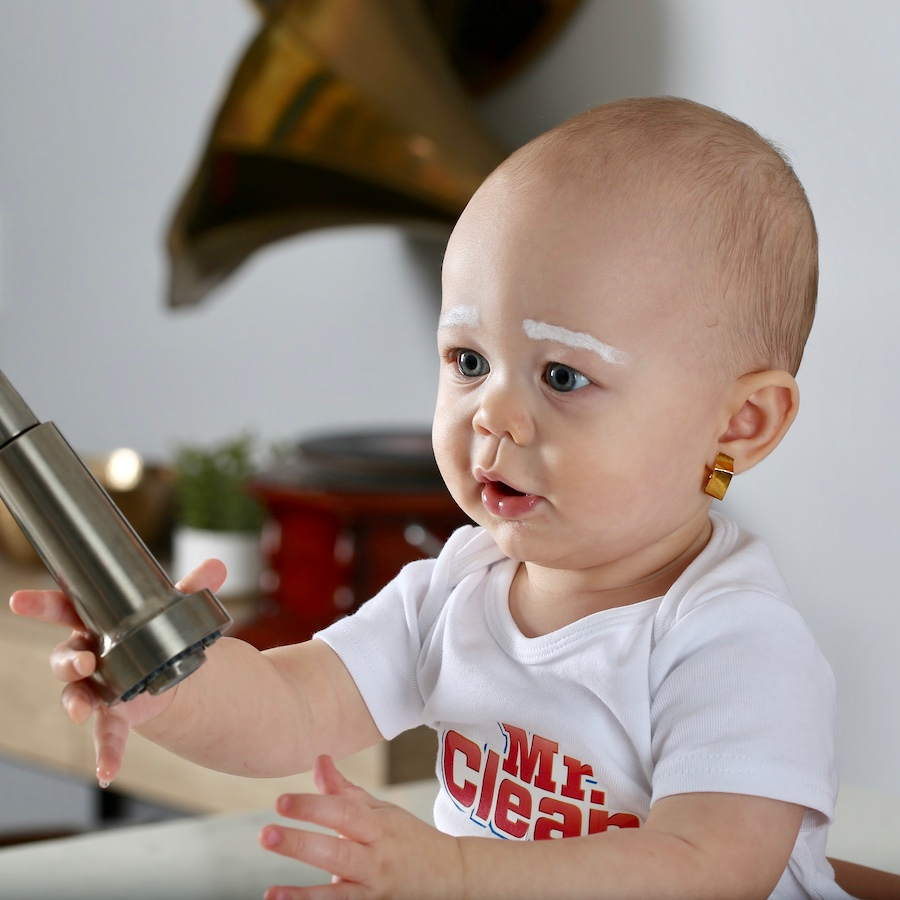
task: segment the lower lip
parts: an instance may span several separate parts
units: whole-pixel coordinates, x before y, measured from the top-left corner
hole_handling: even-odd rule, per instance
[[[510,494],[501,490],[493,483],[483,484],[481,499],[486,510],[496,516],[509,519],[521,517],[533,511],[541,501],[541,497],[529,494]]]

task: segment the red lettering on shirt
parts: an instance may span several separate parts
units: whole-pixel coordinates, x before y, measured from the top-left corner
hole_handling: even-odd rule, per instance
[[[456,782],[456,772],[462,773],[466,770],[479,773],[481,752],[479,746],[453,730],[446,732],[444,740],[444,754],[443,763],[444,785],[453,798],[465,807],[473,804],[478,785],[471,781]],[[466,760],[463,766],[457,758],[457,752]]]
[[[502,753],[488,745],[481,746],[458,731],[449,729],[442,736],[440,769],[444,787],[459,808],[468,811],[472,820],[502,837],[513,839],[553,839],[600,833],[612,828],[639,828],[642,820],[633,813],[609,809],[606,805],[607,792],[598,786],[592,766],[573,756],[561,753],[558,742],[503,723],[501,728],[506,740]]]
[[[528,734],[522,729],[513,726],[503,725],[509,739],[509,747],[506,758],[503,763],[503,770],[514,777],[518,777],[527,784],[534,784],[538,787],[551,793],[555,792],[556,785],[552,777],[553,760],[559,749],[559,744],[534,734],[529,744]],[[537,769],[537,778],[534,777]]]

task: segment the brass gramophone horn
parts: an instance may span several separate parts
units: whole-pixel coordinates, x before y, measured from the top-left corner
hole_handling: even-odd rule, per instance
[[[469,100],[418,0],[285,0],[257,4],[266,12],[263,27],[244,55],[213,125],[203,159],[177,211],[168,237],[172,264],[170,306],[195,304],[260,246],[307,229],[339,224],[392,223],[413,229],[446,233],[478,185],[506,153],[482,129],[470,108]]]

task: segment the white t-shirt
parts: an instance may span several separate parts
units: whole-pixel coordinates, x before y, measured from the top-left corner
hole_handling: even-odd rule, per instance
[[[663,597],[593,614],[546,635],[527,639],[518,629],[508,609],[509,588],[518,564],[503,555],[486,531],[468,525],[453,534],[437,559],[415,562],[356,613],[318,634],[345,662],[385,738],[424,723],[439,732],[437,772],[441,787],[435,806],[435,823],[445,833],[531,840],[594,833],[615,827],[641,827],[655,801],[672,794],[713,791],[757,795],[802,805],[808,809],[788,867],[772,898],[844,897],[825,858],[825,839],[837,792],[834,758],[835,689],[832,672],[795,607],[765,543],[714,512],[712,540]]]

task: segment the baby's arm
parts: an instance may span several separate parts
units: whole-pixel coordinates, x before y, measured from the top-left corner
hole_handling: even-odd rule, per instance
[[[324,897],[457,898],[538,898],[555,897],[627,900],[652,898],[767,898],[787,865],[804,813],[803,807],[766,798],[720,793],[702,793],[671,796],[656,802],[643,828],[616,829],[586,837],[523,842],[474,837],[451,838],[395,806],[379,801],[344,779],[327,758],[316,764],[316,780],[322,795],[283,795],[276,805],[280,814],[336,830],[341,837],[272,825],[263,830],[260,840],[265,848],[333,872],[338,883],[320,888],[272,888],[266,897],[281,900]]]
[[[805,812],[802,807],[766,798],[724,793],[701,793],[670,796],[655,803],[643,828],[613,830],[589,837],[525,844],[502,841],[496,850],[477,838],[462,840],[467,887],[477,897],[480,883],[487,886],[484,896],[501,898],[537,887],[532,896],[553,896],[553,884],[566,886],[556,894],[569,897],[652,898],[769,898],[788,863]]]
[[[324,752],[340,757],[378,742],[381,737],[352,679],[334,651],[318,640],[261,653],[246,643],[224,637],[206,651],[207,663],[175,688],[156,697],[145,693],[129,702],[106,708],[87,679],[97,667],[91,641],[69,601],[59,591],[18,591],[9,600],[13,612],[75,629],[51,654],[51,669],[66,685],[61,699],[71,720],[85,723],[93,714],[98,778],[103,783],[111,782],[120,768],[128,733],[133,729],[176,753],[207,767],[241,775],[278,776],[309,770],[318,754]],[[224,566],[211,559],[178,584],[181,590],[218,589],[225,577]]]
[[[341,758],[378,742],[382,739],[352,678],[335,652],[322,641],[316,640],[260,652],[247,643],[225,637],[207,651],[208,662],[175,689],[174,700],[165,712],[136,729],[140,734],[176,754],[207,767],[237,775],[271,777],[284,776],[311,769],[318,754],[327,753]]]

